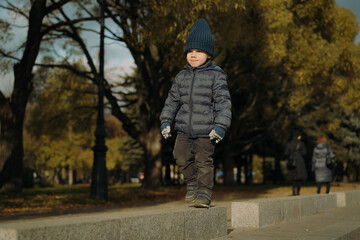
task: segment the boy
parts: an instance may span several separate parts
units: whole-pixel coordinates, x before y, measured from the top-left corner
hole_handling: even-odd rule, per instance
[[[214,168],[212,156],[215,149],[215,144],[224,138],[226,130],[229,128],[231,120],[231,101],[227,83],[227,75],[222,71],[220,67],[214,65],[210,59],[213,55],[214,51],[214,42],[209,27],[205,19],[199,19],[194,24],[191,29],[186,41],[184,53],[186,55],[187,63],[183,70],[178,73],[168,95],[160,116],[161,126],[161,133],[166,140],[170,135],[170,125],[175,120],[175,131],[178,132],[175,144],[173,154],[180,171],[184,176],[184,180],[187,185],[187,192],[185,198],[185,202],[194,202],[194,207],[210,208],[212,194],[214,173]]]

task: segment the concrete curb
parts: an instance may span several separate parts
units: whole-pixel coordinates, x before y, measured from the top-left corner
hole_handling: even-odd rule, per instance
[[[288,240],[292,239],[301,240],[351,240],[360,240],[360,202],[341,208],[336,208],[324,211],[297,219],[281,223],[258,228],[229,228],[228,230],[229,234],[225,237],[216,238],[216,240],[277,240]]]
[[[231,209],[231,226],[234,228],[244,227],[251,228],[256,228],[300,218],[316,213],[339,207],[344,207],[354,203],[360,202],[360,191],[347,191],[345,192],[339,192],[328,194],[322,194],[273,198],[256,199],[238,202],[232,202]]]
[[[198,209],[186,207],[175,209],[150,210],[141,212],[119,212],[105,213],[87,214],[80,216],[64,216],[51,218],[9,222],[0,224],[0,240],[46,240],[50,239],[55,240],[75,240],[79,239],[94,240],[105,239],[109,240],[114,239],[120,240],[141,239],[211,239],[227,235],[227,212],[226,207],[217,206],[206,209]]]

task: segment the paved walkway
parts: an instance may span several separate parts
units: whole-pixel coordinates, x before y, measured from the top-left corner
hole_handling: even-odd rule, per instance
[[[352,240],[360,240],[360,203],[354,204],[348,207],[332,209],[324,212],[304,217],[300,219],[260,228],[244,229],[245,228],[228,229],[228,235],[225,237],[215,239],[218,240],[224,240],[228,239],[241,240],[245,239],[248,240],[287,240],[291,239],[304,240],[308,240],[312,239],[317,240],[329,240],[333,239]],[[350,234],[345,234],[350,232]]]

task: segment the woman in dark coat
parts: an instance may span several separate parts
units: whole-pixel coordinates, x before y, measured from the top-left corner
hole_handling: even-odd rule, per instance
[[[294,130],[292,140],[286,144],[285,152],[285,156],[287,159],[291,159],[295,161],[296,167],[295,169],[288,170],[288,180],[291,180],[293,183],[292,189],[293,191],[293,195],[299,195],[302,182],[306,180],[307,178],[307,173],[305,164],[304,157],[306,154],[306,148],[303,142],[301,142],[301,135],[300,131],[296,130]]]
[[[334,160],[335,156],[327,142],[325,137],[319,137],[317,141],[317,144],[315,148],[314,148],[312,160],[312,171],[315,171],[315,179],[317,186],[317,193],[319,194],[320,192],[322,183],[326,183],[326,193],[329,193],[332,179],[333,179],[333,171],[326,166],[326,158],[328,155],[333,162],[334,162]]]

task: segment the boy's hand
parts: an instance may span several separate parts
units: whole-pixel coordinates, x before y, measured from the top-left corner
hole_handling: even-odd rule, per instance
[[[170,127],[170,123],[168,122],[164,122],[163,124],[162,122],[161,128],[161,132],[162,136],[166,139],[170,137],[171,137],[170,131],[171,131]]]
[[[222,127],[215,126],[213,130],[211,131],[209,135],[210,139],[211,140],[215,140],[216,143],[220,142],[224,137],[225,135],[225,129],[221,128]]]

